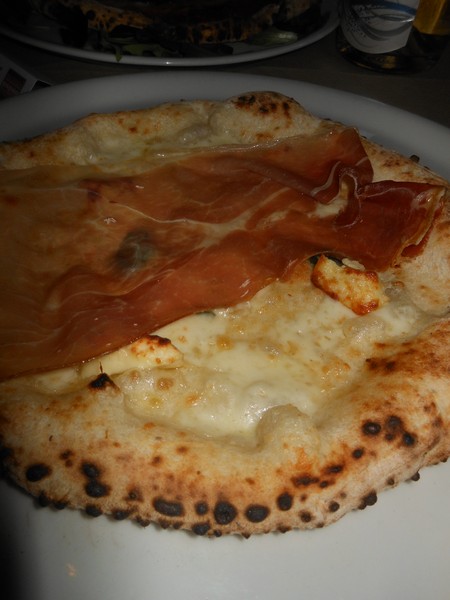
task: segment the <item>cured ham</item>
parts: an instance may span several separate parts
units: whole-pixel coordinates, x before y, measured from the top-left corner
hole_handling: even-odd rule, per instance
[[[384,270],[408,245],[418,243],[426,233],[435,210],[431,185],[413,183],[373,182],[372,168],[357,133],[351,129],[337,129],[310,138],[294,137],[264,145],[214,148],[153,162],[147,170],[133,175],[106,175],[92,167],[45,167],[0,173],[2,229],[0,268],[1,287],[0,314],[0,377],[4,379],[24,373],[53,369],[87,360],[113,350],[183,316],[216,307],[231,306],[249,298],[273,280],[287,277],[296,263],[322,251],[360,261],[367,269]]]

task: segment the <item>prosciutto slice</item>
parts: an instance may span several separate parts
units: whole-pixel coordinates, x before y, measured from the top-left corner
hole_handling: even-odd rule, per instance
[[[109,352],[188,314],[219,307],[230,306],[252,297],[257,291],[276,279],[287,277],[296,263],[322,251],[351,258],[371,269],[383,270],[393,263],[405,247],[422,240],[434,214],[432,186],[417,183],[373,182],[373,170],[357,133],[351,129],[338,129],[310,138],[295,137],[265,145],[196,151],[186,155],[153,161],[145,171],[129,176],[106,175],[90,167],[48,168],[0,172],[1,217],[3,226],[0,261],[0,375],[3,379],[25,373],[43,371],[78,363]]]

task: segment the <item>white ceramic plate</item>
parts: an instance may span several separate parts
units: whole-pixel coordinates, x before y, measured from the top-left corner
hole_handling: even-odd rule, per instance
[[[449,600],[450,519],[448,509],[450,493],[450,464],[423,469],[419,482],[402,484],[398,488],[381,494],[375,506],[348,515],[334,525],[321,530],[262,536],[246,540],[235,537],[212,539],[198,538],[185,532],[163,531],[153,526],[143,529],[130,522],[113,522],[104,516],[94,520],[76,512],[37,508],[30,498],[3,481],[0,486],[0,563],[5,571],[2,592],[8,581],[12,588],[6,600],[356,600]],[[450,142],[450,131],[434,123],[368,99],[303,83],[255,76],[184,71],[179,73],[133,75],[69,84],[30,93],[0,103],[0,139],[12,139],[35,134],[66,123],[89,112],[141,107],[167,100],[203,98],[218,99],[249,90],[271,89],[293,96],[316,113],[362,127],[366,135],[407,153],[420,154],[423,161],[450,179],[450,166],[447,159]]]
[[[323,0],[322,11],[323,23],[319,29],[293,42],[282,44],[276,44],[265,46],[259,46],[243,43],[232,44],[234,51],[232,55],[203,57],[178,58],[123,55],[120,60],[120,64],[125,64],[145,66],[160,66],[191,67],[223,65],[247,62],[273,57],[299,49],[314,43],[327,35],[337,27],[338,23],[337,4],[336,0]],[[44,50],[74,58],[112,63],[116,63],[117,59],[114,53],[98,51],[88,47],[77,48],[62,44],[59,40],[58,27],[55,23],[48,19],[39,18],[37,22],[25,28],[14,23],[7,25],[0,25],[0,33],[16,40]]]

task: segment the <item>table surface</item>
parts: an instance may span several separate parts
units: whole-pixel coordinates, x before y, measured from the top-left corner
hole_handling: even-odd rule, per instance
[[[450,42],[446,47],[438,63],[428,70],[413,74],[387,74],[370,71],[351,64],[337,52],[335,42],[336,34],[333,32],[324,38],[304,48],[278,56],[252,62],[212,67],[217,71],[254,74],[279,77],[317,84],[366,96],[409,111],[450,127]],[[0,52],[11,59],[41,80],[55,85],[67,82],[121,74],[160,71],[164,69],[176,70],[176,67],[147,67],[111,63],[93,62],[69,58],[31,47],[0,35]]]

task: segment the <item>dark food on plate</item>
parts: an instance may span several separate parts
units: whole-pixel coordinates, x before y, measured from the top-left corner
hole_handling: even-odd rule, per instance
[[[448,182],[413,161],[362,138],[355,129],[313,116],[292,99],[270,92],[252,92],[221,101],[176,102],[144,110],[91,115],[68,127],[33,139],[0,145],[0,205],[3,228],[0,243],[0,458],[6,475],[46,505],[84,509],[91,517],[103,514],[216,536],[324,527],[354,509],[373,505],[380,491],[416,477],[419,469],[446,459],[450,453],[450,211]]]
[[[59,23],[62,40],[67,44],[78,47],[84,46],[88,41],[94,48],[113,51],[120,57],[123,53],[157,56],[203,56],[233,53],[233,43],[246,42],[259,45],[278,44],[295,41],[319,28],[323,21],[320,0],[206,0],[146,0],[136,1],[104,0],[1,0],[1,4],[17,18],[26,21],[30,9]]]

